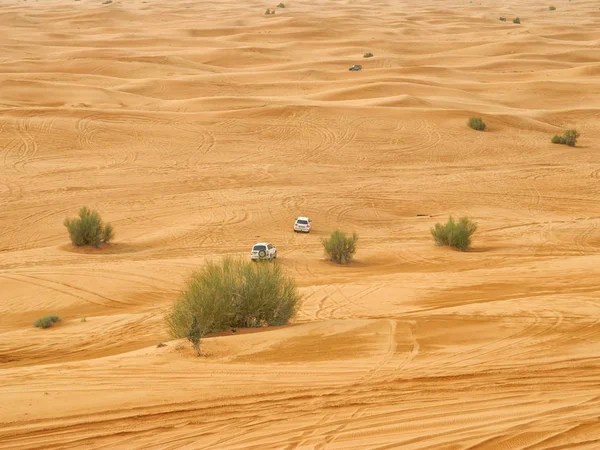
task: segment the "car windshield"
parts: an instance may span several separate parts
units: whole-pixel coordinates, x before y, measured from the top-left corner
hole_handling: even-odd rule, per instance
[[[266,250],[266,246],[264,245],[256,245],[253,247],[253,251],[262,251],[260,250],[264,251]]]
[[[303,225],[307,225],[308,223],[308,221],[306,220],[299,219],[298,221],[297,219],[297,223]]]

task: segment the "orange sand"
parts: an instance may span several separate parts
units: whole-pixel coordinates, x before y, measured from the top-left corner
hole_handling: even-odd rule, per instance
[[[501,1],[294,0],[270,17],[263,13],[278,2],[113,1],[9,0],[0,6],[0,356],[0,448],[207,449],[599,449],[600,445],[600,13],[597,0],[546,2]],[[252,243],[266,239],[278,247],[281,265],[296,278],[305,299],[295,325],[263,332],[214,337],[203,342],[204,358],[195,358],[189,344],[169,341],[162,318],[191,272],[207,259],[230,253],[248,256]],[[73,250],[61,222],[84,205],[99,210],[116,228],[116,245],[101,251]],[[472,252],[460,253],[433,246],[428,228],[450,215],[469,215],[480,224]],[[360,234],[357,261],[346,268],[325,263],[319,239],[337,227]],[[577,149],[549,143],[551,135],[576,126],[582,133]],[[65,322],[47,331],[32,328],[32,321],[49,312],[61,315]],[[308,214],[315,229],[309,236],[292,233],[293,219]],[[466,120],[480,114],[490,127],[484,134],[468,129]],[[362,72],[348,72],[351,64],[363,64]]]

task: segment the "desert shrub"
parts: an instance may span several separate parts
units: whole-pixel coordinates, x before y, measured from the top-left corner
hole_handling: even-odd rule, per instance
[[[461,218],[457,223],[451,216],[445,224],[438,223],[431,229],[431,233],[437,245],[442,246],[448,246],[457,249],[461,251],[465,251],[469,249],[471,245],[471,237],[477,229],[477,224],[466,217]]]
[[[499,20],[501,21],[506,22],[506,18],[504,17],[500,17]]]
[[[68,231],[72,244],[76,246],[91,245],[95,247],[99,247],[101,243],[108,243],[114,238],[114,230],[111,224],[104,225],[100,216],[96,211],[93,211],[86,207],[82,207],[79,211],[78,218],[72,219],[65,219],[64,224]]]
[[[368,52],[364,54],[364,58],[369,58],[375,56],[372,53]]]
[[[579,137],[580,137],[580,133],[576,130],[572,129],[574,130],[567,130],[563,135],[563,143],[569,146],[574,147],[576,146],[576,142]]]
[[[192,339],[201,338],[207,334],[231,329],[280,325],[288,323],[295,315],[299,307],[301,298],[293,279],[285,275],[280,265],[274,264],[253,264],[252,262],[228,257],[218,263],[210,262],[192,275],[181,295],[166,318],[169,331],[173,338],[187,338],[193,343]]]
[[[276,6],[279,8],[285,8],[285,4],[281,3],[280,3]]]
[[[270,15],[271,13],[270,9],[267,9],[265,13],[265,15]]]
[[[186,337],[192,344],[195,351],[198,357],[200,354],[200,342],[203,335],[200,328],[197,317],[193,316],[192,322],[188,331]]]
[[[552,137],[551,142],[555,144],[562,144],[570,146],[575,148],[577,139],[580,137],[580,133],[574,129],[572,130],[568,130],[564,132],[563,136],[556,135]]]
[[[356,251],[358,237],[355,232],[350,238],[344,233],[338,230],[335,230],[328,239],[323,239],[322,242],[327,258],[332,261],[338,264],[345,264],[351,262]]]
[[[112,0],[107,0],[101,3],[105,5],[108,4],[112,4]]]
[[[101,238],[103,243],[109,243],[114,237],[114,230],[111,224],[110,223],[105,225],[102,231],[102,238]]]
[[[479,117],[471,117],[468,122],[468,126],[474,130],[483,131],[486,129],[486,125],[483,120]]]
[[[513,23],[518,24],[520,24],[521,23],[519,18],[518,17],[514,19],[513,18]]]
[[[554,11],[557,9],[553,6],[550,6],[549,9],[549,11]]]
[[[55,323],[59,323],[62,319],[59,316],[55,315],[49,315],[38,319],[34,322],[33,326],[39,328],[47,328],[52,327]]]

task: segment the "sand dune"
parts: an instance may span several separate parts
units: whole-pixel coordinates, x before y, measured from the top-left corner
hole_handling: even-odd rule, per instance
[[[600,124],[599,67],[600,11],[593,0],[551,3],[359,0],[294,1],[266,16],[277,3],[218,1],[127,2],[11,0],[0,5],[0,30],[4,36],[0,67],[0,448],[389,449],[597,449],[600,445]],[[227,254],[246,255],[255,240],[269,240],[279,248],[279,264],[296,279],[305,300],[293,324],[268,330],[241,330],[204,339],[199,359],[187,343],[169,340],[163,317],[196,267]],[[98,210],[116,229],[116,243],[100,250],[72,248],[62,223],[84,204]],[[433,246],[428,229],[449,215],[470,215],[480,226],[471,252],[461,253]],[[319,240],[337,227],[360,235],[357,260],[344,268],[325,262]],[[577,148],[550,144],[550,136],[573,126],[582,132]],[[291,225],[298,214],[311,216],[314,228],[310,235],[294,235]],[[45,331],[30,326],[37,317],[58,313],[64,322]],[[489,124],[485,134],[470,130],[465,122],[476,114]],[[351,64],[364,65],[361,72],[347,71]]]

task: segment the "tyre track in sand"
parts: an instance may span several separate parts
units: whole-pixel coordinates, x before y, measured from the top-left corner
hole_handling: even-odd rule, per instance
[[[39,276],[29,275],[22,272],[14,272],[9,275],[0,272],[0,277],[36,286],[80,300],[84,303],[89,303],[98,306],[121,309],[130,306],[130,303],[113,299],[84,288],[69,283],[51,280]]]

